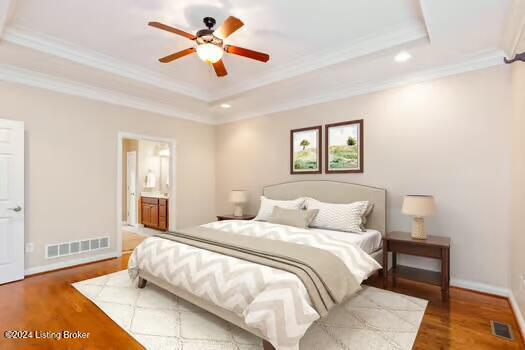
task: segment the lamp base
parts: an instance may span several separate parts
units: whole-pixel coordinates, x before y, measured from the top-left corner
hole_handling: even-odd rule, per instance
[[[234,210],[234,211],[233,215],[236,217],[242,217],[243,215],[243,209],[241,205],[235,205]]]
[[[414,217],[412,225],[411,237],[415,239],[419,239],[422,240],[427,239],[427,234],[426,234],[424,222],[424,218],[420,217]]]

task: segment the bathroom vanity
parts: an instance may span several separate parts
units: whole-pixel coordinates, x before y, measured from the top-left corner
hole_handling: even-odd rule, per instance
[[[141,196],[141,223],[146,227],[160,230],[164,231],[168,230],[169,224],[169,211],[168,200],[167,196],[160,194],[153,194],[143,193]]]

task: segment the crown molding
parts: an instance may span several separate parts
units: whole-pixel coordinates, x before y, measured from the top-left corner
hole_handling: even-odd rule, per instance
[[[287,111],[309,106],[343,99],[408,85],[468,72],[503,64],[503,58],[504,52],[498,48],[494,50],[481,52],[475,55],[471,55],[460,63],[445,66],[429,70],[426,70],[383,81],[369,82],[358,85],[348,89],[338,89],[328,93],[303,99],[299,99],[288,103],[261,109],[256,112],[242,115],[237,117],[225,118],[217,120],[217,124],[221,124],[273,114],[279,112]]]
[[[174,107],[142,99],[113,91],[61,79],[40,73],[8,65],[0,65],[0,80],[13,82],[71,95],[78,96],[155,113],[171,117],[190,120],[207,124],[223,124],[305,107],[385,90],[436,79],[448,76],[486,68],[502,64],[502,58],[505,53],[501,50],[492,50],[470,56],[461,63],[449,65],[434,69],[417,72],[389,80],[365,83],[348,89],[340,89],[312,98],[298,99],[288,103],[261,109],[254,113],[250,113],[235,117],[218,119],[211,115],[201,116],[179,110]]]
[[[109,56],[68,43],[59,40],[46,35],[34,33],[27,29],[16,26],[10,26],[4,32],[3,39],[9,42],[62,58],[94,68],[160,88],[207,102],[210,100],[210,96],[205,90],[196,88],[176,82],[172,79],[167,79],[165,75],[146,69],[137,65],[129,64]]]
[[[429,24],[430,12],[428,8],[428,1],[430,0],[419,0],[419,6],[423,19],[428,36],[430,42],[432,42],[433,36],[433,32],[432,32]]]
[[[503,47],[505,50],[508,57],[511,58],[518,53],[520,43],[525,39],[525,0],[513,0],[513,1],[510,7],[508,17],[506,21],[507,24],[505,29],[503,41]]]
[[[103,54],[77,46],[43,34],[33,32],[25,28],[17,26],[11,26],[5,30],[4,39],[9,42],[62,58],[94,68],[170,91],[192,97],[211,104],[266,85],[291,78],[339,63],[412,42],[428,38],[424,24],[417,22],[411,22],[399,27],[387,29],[381,34],[372,34],[361,38],[350,45],[339,50],[312,54],[275,69],[271,69],[268,73],[234,85],[230,88],[210,93],[206,90],[178,83],[172,79],[167,79],[165,75],[146,69],[142,67],[124,62]]]
[[[313,53],[288,64],[282,65],[277,69],[272,70],[268,73],[251,80],[235,84],[230,87],[212,95],[212,104],[228,98],[273,83],[291,78],[333,65],[361,57],[398,46],[424,39],[428,40],[428,34],[424,24],[417,22],[404,23],[401,27],[391,28],[384,31],[380,34],[372,34],[361,38],[351,45],[336,51]]]
[[[215,119],[210,116],[200,116],[185,111],[177,110],[175,107],[150,101],[125,94],[101,88],[61,79],[55,77],[9,65],[0,65],[0,80],[8,81],[49,90],[70,95],[78,96],[100,101],[155,113],[166,116],[194,121],[209,124],[215,124]]]
[[[13,14],[15,6],[15,0],[4,0],[0,2],[0,38],[1,38],[5,28]]]

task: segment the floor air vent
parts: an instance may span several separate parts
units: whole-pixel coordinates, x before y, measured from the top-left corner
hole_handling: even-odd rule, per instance
[[[490,320],[493,335],[504,339],[510,340],[514,340],[514,338],[511,325],[491,320],[491,322]]]
[[[102,237],[98,238],[73,241],[54,244],[49,244],[45,246],[45,255],[46,259],[50,259],[55,258],[83,253],[89,251],[99,250],[109,248],[110,244],[110,240],[109,237]]]

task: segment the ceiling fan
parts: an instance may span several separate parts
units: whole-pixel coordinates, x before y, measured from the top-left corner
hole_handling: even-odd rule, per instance
[[[267,54],[231,45],[225,45],[224,40],[244,25],[244,23],[236,17],[230,16],[224,22],[218,29],[212,30],[216,23],[215,19],[211,17],[205,17],[203,21],[207,29],[201,29],[194,35],[158,22],[148,22],[150,26],[176,34],[187,38],[197,43],[197,47],[192,47],[159,59],[163,63],[169,63],[175,60],[196,52],[199,58],[204,61],[213,65],[215,71],[218,77],[222,77],[228,74],[222,59],[224,52],[245,57],[263,62],[267,62],[271,56]]]

